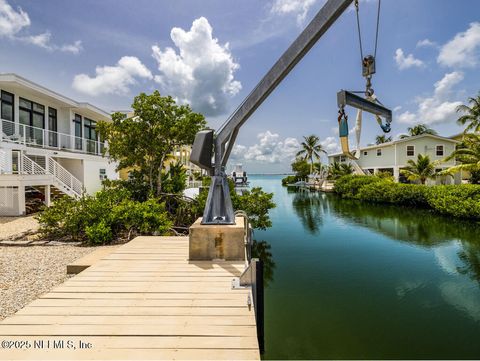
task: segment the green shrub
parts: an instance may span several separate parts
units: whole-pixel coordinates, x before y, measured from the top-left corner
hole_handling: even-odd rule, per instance
[[[127,235],[127,238],[133,234],[164,234],[171,228],[172,224],[163,204],[153,197],[143,202],[134,201],[129,190],[121,188],[108,188],[98,192],[93,196],[85,196],[77,200],[67,197],[63,197],[55,202],[51,207],[47,208],[37,216],[40,226],[39,232],[46,238],[81,241],[91,244],[106,244],[121,236]]]
[[[388,181],[381,181],[377,182],[374,182],[367,184],[359,189],[358,194],[356,198],[365,201],[380,203],[390,203],[400,205],[422,207],[428,206],[425,194],[426,186],[415,185],[411,184],[401,184]]]
[[[282,186],[288,186],[286,185],[294,183],[298,181],[298,177],[294,175],[288,175],[282,179]]]
[[[108,243],[112,240],[113,236],[111,227],[103,220],[99,222],[85,228],[85,233],[87,240],[89,244],[104,244]]]
[[[368,202],[381,203],[388,203],[398,205],[429,208],[439,213],[456,217],[480,219],[480,185],[448,185],[428,186],[417,184],[407,184],[395,183],[388,179],[384,179],[373,176],[344,176],[337,180],[335,184],[334,191],[344,198],[357,199]]]
[[[346,175],[341,177],[335,181],[334,192],[340,195],[345,198],[357,198],[358,193],[361,188],[368,184],[381,182],[380,178],[369,176]]]
[[[480,219],[480,185],[467,184],[463,185],[445,185],[430,187],[426,193],[429,206],[439,213],[450,215],[457,217]]]

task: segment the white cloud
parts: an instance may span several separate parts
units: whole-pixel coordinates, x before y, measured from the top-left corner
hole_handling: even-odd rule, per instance
[[[480,48],[480,22],[475,22],[470,24],[470,27],[464,32],[456,34],[454,38],[441,47],[437,60],[438,63],[445,66],[456,67],[473,67],[479,64]]]
[[[78,40],[71,44],[66,44],[60,47],[59,50],[63,52],[71,53],[76,55],[77,54],[81,52],[83,50],[82,41]]]
[[[316,4],[316,0],[275,0],[272,5],[271,10],[271,14],[286,15],[296,15],[297,23],[299,26],[303,23],[312,5]]]
[[[24,12],[19,6],[17,10],[15,10],[11,7],[6,0],[0,0],[0,37],[6,37],[15,40],[21,41],[51,51],[55,51],[55,50],[77,54],[83,49],[79,40],[72,44],[67,44],[60,46],[52,43],[51,40],[52,34],[48,31],[35,35],[21,35],[21,31],[30,27],[31,23],[28,13]]]
[[[456,108],[463,103],[460,101],[453,101],[450,99],[452,95],[452,88],[457,84],[463,80],[464,76],[463,72],[453,72],[445,74],[443,78],[434,84],[434,91],[432,95],[427,97],[418,97],[416,100],[418,107],[415,112],[405,111],[397,117],[398,121],[402,123],[412,124],[417,123],[434,124],[445,123],[456,119]]]
[[[232,159],[237,160],[255,161],[261,163],[266,163],[271,164],[276,163],[289,162],[293,160],[300,147],[300,144],[296,138],[288,137],[282,140],[278,133],[273,133],[268,130],[265,132],[257,134],[258,143],[252,146],[248,147],[241,145],[236,145],[232,151]]]
[[[228,98],[241,91],[241,83],[234,79],[234,72],[240,67],[233,59],[228,43],[224,45],[219,44],[218,39],[212,37],[212,28],[207,19],[202,17],[193,22],[190,30],[186,31],[180,28],[172,28],[171,33],[171,39],[178,49],[178,53],[172,48],[168,47],[163,51],[157,46],[152,46],[153,56],[157,61],[160,74],[155,76],[155,81],[161,85],[165,91],[177,98],[180,102],[189,103],[193,109],[206,115],[217,115],[227,112]]]
[[[401,48],[397,48],[394,58],[399,69],[402,70],[407,69],[413,67],[423,67],[424,65],[423,61],[417,59],[412,55],[414,54],[409,54],[406,56]]]
[[[340,151],[340,146],[338,142],[337,143],[337,138],[330,136],[321,141],[320,143],[325,151],[327,151],[328,154],[335,153]]]
[[[74,89],[80,92],[94,96],[105,94],[118,94],[123,95],[129,93],[129,86],[135,84],[138,78],[152,79],[153,77],[150,71],[138,58],[130,56],[123,56],[115,66],[110,66],[96,67],[96,77],[91,77],[86,74],[79,74],[75,76],[72,85]]]
[[[426,39],[421,40],[417,42],[416,46],[417,48],[426,47],[437,47],[437,43],[430,40],[431,39],[426,38]]]
[[[28,14],[19,7],[16,10],[11,7],[6,0],[0,0],[0,36],[13,37],[24,28],[29,27],[31,23]]]
[[[52,46],[50,44],[51,37],[51,33],[47,31],[47,32],[36,35],[33,35],[25,37],[19,38],[22,40],[26,42],[46,49],[51,50],[52,50]]]
[[[23,37],[19,37],[18,39],[26,43],[32,44],[50,51],[55,51],[57,50],[63,52],[71,53],[75,55],[79,53],[83,50],[82,43],[79,39],[72,44],[67,44],[60,46],[51,43],[51,34],[48,30],[47,32],[36,35],[32,35]]]

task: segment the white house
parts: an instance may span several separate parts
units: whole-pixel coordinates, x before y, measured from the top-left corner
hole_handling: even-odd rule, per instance
[[[107,121],[111,119],[108,113],[88,103],[80,103],[37,84],[15,74],[0,74],[0,120],[1,124],[0,141],[0,215],[25,215],[25,204],[31,194],[43,194],[42,199],[48,205],[53,194],[63,193],[73,197],[79,196],[84,192],[92,194],[101,188],[101,182],[104,178],[117,179],[116,165],[100,155],[105,144],[100,141],[96,129],[96,121]]]
[[[399,171],[406,166],[409,159],[416,161],[418,154],[428,155],[431,161],[441,161],[453,152],[460,141],[436,135],[424,134],[377,145],[371,145],[361,148],[357,161],[349,159],[341,153],[332,154],[328,155],[329,165],[334,162],[349,163],[354,167],[355,173],[360,174],[369,174],[376,173],[380,171],[387,171],[392,173],[396,181],[403,181],[404,179]],[[458,174],[453,177],[438,177],[434,183],[440,184],[461,183],[461,175]],[[436,169],[442,170],[455,165],[455,158],[447,162],[437,163]]]

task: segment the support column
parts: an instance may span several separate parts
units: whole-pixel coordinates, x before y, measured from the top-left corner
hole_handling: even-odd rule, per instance
[[[45,188],[45,203],[48,208],[51,204],[51,187],[50,185],[46,185]]]
[[[379,171],[379,168],[374,168],[374,175],[377,175]]]
[[[19,211],[19,215],[25,215],[26,213],[25,191],[25,186],[23,185],[19,185],[18,188],[18,195]]]
[[[400,170],[400,168],[398,167],[394,167],[393,170],[394,170],[394,174],[393,174],[395,182],[399,182]]]

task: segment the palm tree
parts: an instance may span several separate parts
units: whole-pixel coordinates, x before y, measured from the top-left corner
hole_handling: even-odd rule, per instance
[[[354,170],[352,165],[348,163],[342,163],[341,166],[342,176],[345,175],[349,175],[353,174]]]
[[[344,163],[340,163],[335,161],[329,166],[328,171],[328,179],[335,180],[345,175],[348,175],[353,174],[354,170],[353,171],[353,166],[350,164]]]
[[[430,178],[435,178],[438,174],[435,170],[435,162],[431,162],[429,156],[427,155],[418,154],[417,161],[410,160],[406,163],[408,164],[406,168],[401,170],[401,173],[406,176],[408,180],[413,181],[420,180],[421,184],[425,184],[426,180]]]
[[[301,157],[305,160],[310,160],[310,173],[314,172],[313,171],[313,165],[315,160],[319,160],[322,152],[326,154],[328,153],[323,149],[323,146],[319,142],[319,137],[315,135],[311,135],[304,137],[304,141],[301,143],[302,149],[297,153],[297,157]]]
[[[416,136],[420,135],[425,134],[437,135],[437,132],[426,125],[424,124],[419,124],[412,127],[407,128],[408,134],[402,134],[399,139],[404,139],[412,136]]]
[[[388,137],[384,135],[378,135],[377,137],[376,135],[375,141],[377,145],[384,143],[390,142],[392,141],[392,137],[390,136]]]
[[[480,132],[480,93],[476,98],[470,97],[468,101],[471,106],[470,107],[466,105],[461,105],[457,107],[457,112],[464,114],[457,121],[458,124],[463,125],[469,124],[465,128],[464,133],[473,132]]]
[[[342,176],[342,168],[340,163],[335,161],[329,166],[328,171],[328,178],[334,180]]]
[[[447,161],[455,158],[460,164],[454,166],[449,168],[446,173],[453,174],[459,171],[463,170],[468,171],[472,173],[472,175],[477,175],[480,171],[480,135],[471,133],[465,134],[462,142],[457,148],[450,156],[445,159]]]

